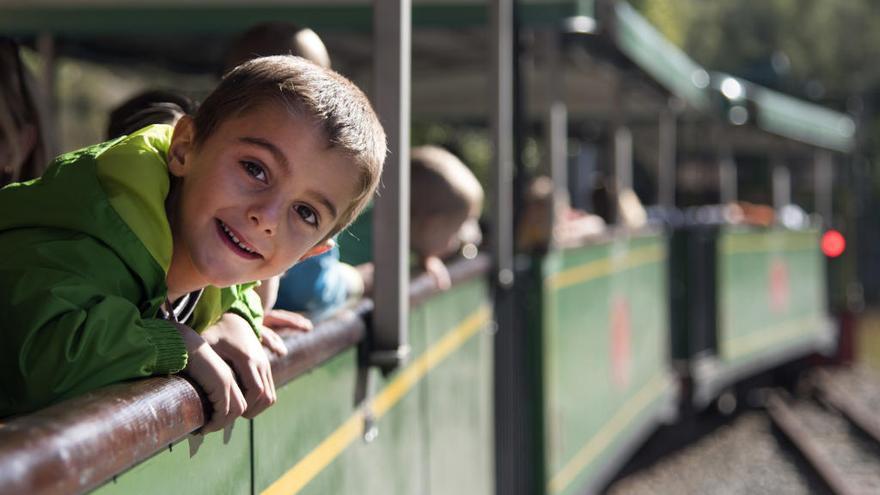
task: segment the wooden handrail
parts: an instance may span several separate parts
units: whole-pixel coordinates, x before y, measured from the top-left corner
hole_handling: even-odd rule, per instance
[[[116,384],[67,400],[41,410],[0,423],[0,487],[4,493],[50,494],[59,493],[81,493],[94,488],[116,475],[185,437],[205,424],[207,401],[203,401],[194,385],[181,376],[166,376]],[[276,386],[289,382],[359,342],[366,333],[362,315],[371,308],[372,302],[365,300],[351,310],[343,311],[335,318],[321,323],[310,333],[281,332],[288,350],[287,355],[272,362]]]
[[[203,425],[205,418],[203,403],[195,387],[181,376],[157,377],[109,386],[48,407],[31,414],[15,418],[0,425],[0,486],[5,493],[47,494],[52,493],[81,493],[96,487],[108,479],[170,445]]]
[[[180,440],[204,425],[206,414],[206,402],[192,383],[180,376],[164,376],[116,384],[55,404],[30,414],[0,421],[0,489],[5,493],[47,494],[62,493],[81,493],[95,488],[120,473]],[[364,299],[330,319],[320,322],[311,333],[280,332],[288,351],[288,355],[272,360],[274,382],[280,387],[360,342],[366,334],[365,315],[372,310],[372,300]],[[461,260],[448,266],[454,286],[488,272],[488,256],[479,256],[473,260]],[[439,291],[429,277],[423,274],[413,280],[411,287],[411,302],[416,306]]]
[[[272,366],[274,383],[279,387],[295,379],[347,349],[357,344],[364,338],[366,331],[364,316],[372,310],[373,303],[368,298],[360,301],[350,310],[342,311],[333,317],[318,324],[313,332],[277,332],[283,338],[288,351],[283,357],[274,356]]]
[[[459,284],[488,273],[491,263],[490,257],[486,254],[481,253],[471,260],[460,258],[453,261],[447,266],[450,276],[452,286]],[[418,306],[438,293],[442,292],[436,285],[431,277],[425,273],[419,273],[410,280],[410,305]],[[374,268],[371,262],[356,267],[364,281],[365,294],[368,298],[371,294],[373,287],[372,280]]]

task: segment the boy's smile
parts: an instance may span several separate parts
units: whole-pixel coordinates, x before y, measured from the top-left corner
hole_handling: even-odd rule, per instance
[[[169,169],[180,181],[168,207],[173,236],[173,256],[167,279],[170,299],[207,285],[222,287],[268,278],[281,273],[300,260],[328,249],[331,241],[319,242],[335,227],[339,213],[348,208],[355,196],[359,178],[357,168],[346,154],[329,147],[323,132],[306,118],[293,115],[281,104],[264,103],[237,116],[225,120],[200,144],[195,146],[193,121],[185,117],[176,127],[168,158]]]
[[[218,233],[230,248],[233,252],[246,259],[258,259],[263,256],[253,248],[251,244],[246,241],[242,234],[236,232],[230,228],[219,219],[217,221]]]

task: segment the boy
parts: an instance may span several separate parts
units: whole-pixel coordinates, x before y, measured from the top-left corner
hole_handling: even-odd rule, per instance
[[[335,247],[330,250],[295,265],[284,276],[263,280],[257,289],[270,322],[275,315],[285,317],[280,326],[290,329],[307,330],[311,329],[311,322],[298,314],[287,311],[308,311],[311,318],[319,318],[344,303],[347,298],[363,292],[361,276],[353,269],[346,271],[338,262],[339,250]],[[270,21],[254,25],[235,39],[224,56],[223,74],[254,57],[293,54],[326,68],[331,68],[329,53],[321,38],[310,29],[286,21]],[[274,334],[270,331],[264,335],[272,340]],[[357,291],[358,283],[361,288]]]
[[[202,386],[214,408],[205,432],[223,428],[249,407],[221,355],[232,362],[243,383],[271,384],[271,371],[248,366],[251,357],[263,352],[257,336],[262,309],[250,282],[278,275],[297,261],[330,249],[329,239],[355,217],[375,191],[385,153],[385,135],[365,96],[344,77],[293,56],[258,58],[231,71],[192,117],[183,117],[174,128],[153,125],[135,134],[59,157],[41,179],[0,190],[0,210],[8,213],[0,221],[0,321],[4,345],[0,350],[0,416],[23,413],[76,394],[124,379],[182,371]],[[256,399],[265,405],[265,393]]]
[[[450,288],[450,277],[442,259],[452,254],[464,243],[479,244],[480,232],[477,221],[481,211],[484,191],[473,173],[453,154],[442,148],[430,145],[413,148],[411,154],[410,248],[420,266],[432,277],[439,288],[443,290]],[[372,225],[371,210],[367,210],[345,233],[340,235],[341,261],[354,265],[372,261]]]

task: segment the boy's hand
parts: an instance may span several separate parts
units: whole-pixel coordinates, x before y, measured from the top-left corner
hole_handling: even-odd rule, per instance
[[[303,332],[310,332],[313,328],[313,324],[308,318],[298,313],[279,309],[273,309],[265,313],[263,317],[263,325],[273,330],[282,329],[288,329]]]
[[[261,332],[262,342],[265,347],[278,356],[284,356],[288,352],[282,338],[273,330],[269,327],[263,326]]]
[[[251,419],[268,407],[276,402],[275,388],[268,356],[247,321],[234,313],[225,313],[218,322],[203,332],[202,336],[221,358],[229,362],[243,384],[247,406],[243,416]]]
[[[304,332],[308,332],[313,329],[313,325],[311,321],[301,314],[284,310],[276,309],[267,311],[263,317],[262,342],[268,349],[277,355],[281,356],[286,355],[288,351],[282,339],[275,331],[275,329],[283,329]]]
[[[435,256],[428,256],[423,259],[422,264],[425,270],[433,279],[438,288],[443,291],[448,290],[451,286],[451,278],[446,266],[441,259]]]
[[[230,368],[199,334],[185,325],[175,323],[184,341],[188,355],[188,360],[186,368],[180,372],[190,377],[202,388],[212,405],[212,413],[210,419],[203,427],[201,431],[205,433],[219,430],[233,423],[247,408],[247,404]]]

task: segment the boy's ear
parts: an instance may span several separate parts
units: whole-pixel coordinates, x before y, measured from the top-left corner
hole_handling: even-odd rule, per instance
[[[303,261],[307,259],[324,253],[332,249],[335,245],[335,241],[331,238],[316,245],[307,251],[298,261]]]
[[[169,170],[175,177],[183,177],[186,173],[188,169],[187,164],[187,158],[194,144],[194,125],[191,116],[182,116],[175,126],[170,147],[168,153],[168,164]]]

